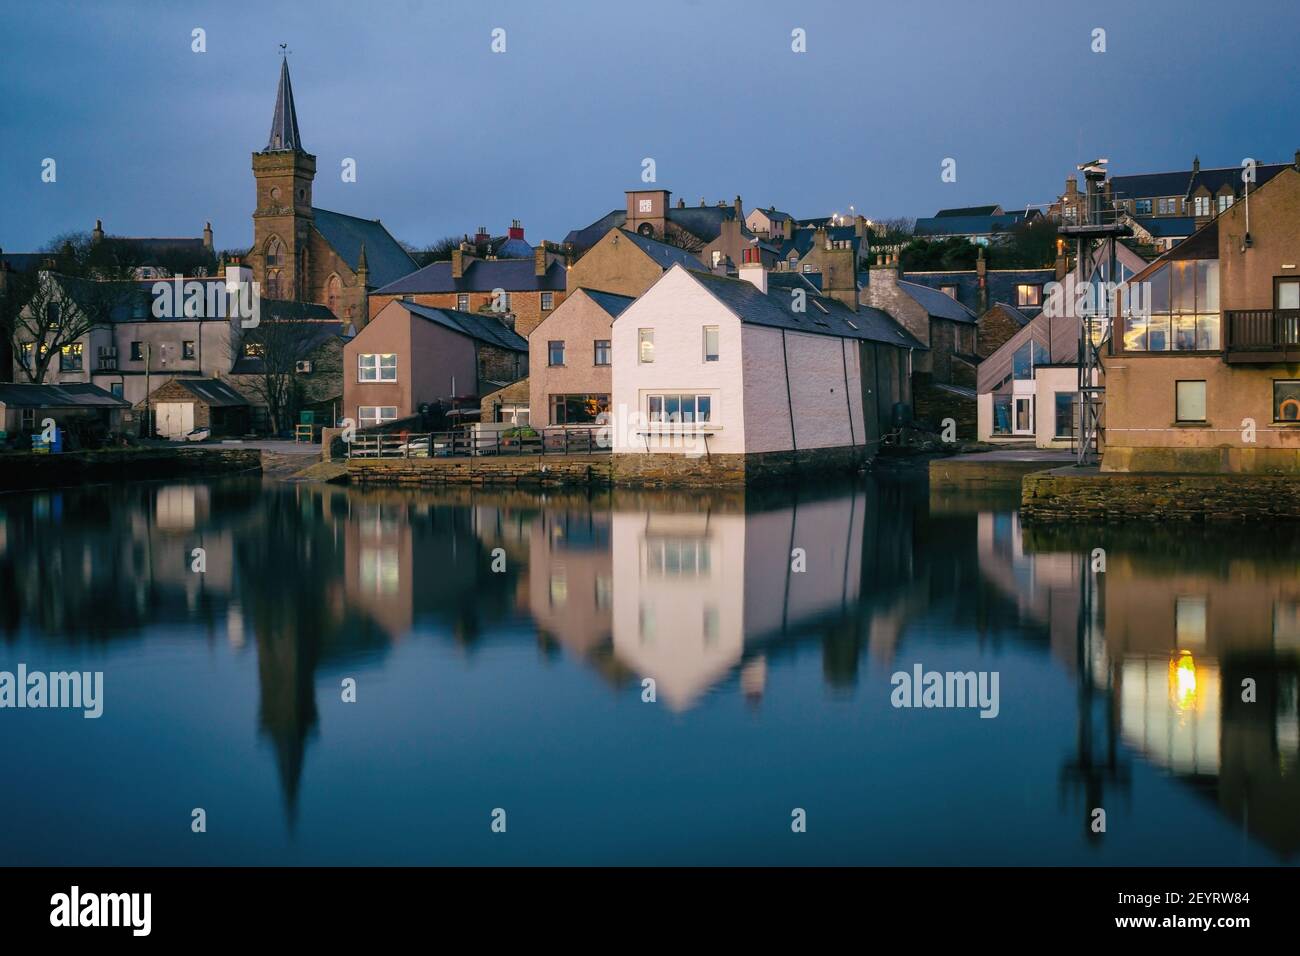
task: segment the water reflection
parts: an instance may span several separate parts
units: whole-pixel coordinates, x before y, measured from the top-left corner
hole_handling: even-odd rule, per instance
[[[624,707],[641,707],[642,679],[653,678],[659,706],[683,721],[737,697],[751,714],[793,697],[801,710],[837,720],[828,702],[886,693],[889,670],[916,661],[1049,661],[1075,692],[1038,700],[1039,689],[1003,679],[1004,700],[1015,694],[1047,724],[1060,715],[1073,726],[1073,742],[1052,757],[1058,792],[1035,796],[1077,823],[1083,843],[1100,844],[1087,824],[1092,807],[1132,804],[1138,772],[1165,775],[1282,860],[1300,849],[1300,711],[1300,538],[1276,527],[1259,539],[1202,530],[1133,534],[1113,529],[1026,532],[1010,502],[932,498],[915,480],[882,480],[826,491],[759,495],[650,493],[555,494],[457,489],[441,492],[367,491],[248,482],[119,486],[0,497],[0,668],[49,647],[68,652],[131,646],[137,666],[148,667],[166,642],[200,640],[238,659],[255,654],[258,735],[268,744],[289,829],[297,824],[312,749],[322,747],[322,704],[336,699],[340,677],[389,673],[405,645],[453,650],[466,679],[475,667],[496,668],[502,682],[519,681],[511,649],[534,646],[540,661],[573,660]],[[859,731],[898,754],[941,745],[886,716]],[[797,662],[811,653],[820,658],[820,693],[792,681]],[[980,742],[991,765],[1026,745],[998,734]],[[374,748],[402,739],[411,728],[390,724]],[[195,547],[205,549],[206,573],[191,570]],[[1093,573],[1098,548],[1104,549],[1105,572]],[[1242,700],[1243,681],[1253,682],[1254,700]]]

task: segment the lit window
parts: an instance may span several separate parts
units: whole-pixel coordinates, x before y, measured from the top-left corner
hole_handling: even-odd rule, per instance
[[[1300,381],[1292,380],[1279,380],[1273,382],[1273,421],[1278,422],[1300,422]]]
[[[655,345],[654,340],[654,329],[638,329],[638,359],[640,364],[649,364],[654,362]]]
[[[1017,287],[1017,305],[1023,307],[1035,307],[1041,305],[1041,286],[1030,284],[1019,284]]]
[[[395,382],[397,378],[397,355],[392,353],[378,354],[359,354],[359,367],[358,382]]]
[[[1130,284],[1124,307],[1122,349],[1129,352],[1216,351],[1221,347],[1221,320],[1219,310],[1219,273],[1217,260],[1178,260],[1163,264],[1143,280]]]
[[[718,342],[719,328],[716,326],[706,326],[703,330],[703,348],[704,354],[703,358],[705,362],[715,362],[719,361],[719,340]]]
[[[955,300],[957,299],[957,286],[953,285],[944,285],[940,287],[940,291],[944,294]]]
[[[1176,421],[1181,422],[1206,422],[1206,381],[1177,381],[1176,386]]]
[[[82,369],[82,343],[70,343],[61,347],[60,354],[60,370],[65,371],[78,371]]]
[[[609,396],[605,394],[552,394],[550,398],[550,423],[554,425],[573,425],[596,424],[600,416],[609,412]]]

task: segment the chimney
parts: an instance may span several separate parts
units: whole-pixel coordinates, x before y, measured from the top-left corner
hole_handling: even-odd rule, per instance
[[[685,208],[685,202],[684,198],[679,198],[677,208],[682,209],[680,208]],[[1300,157],[1300,152],[1297,152],[1297,157]]]
[[[757,247],[752,245],[746,247],[742,252],[743,261],[739,267],[738,272],[740,278],[751,283],[761,292],[766,294],[768,290],[767,273],[762,263],[761,252]]]
[[[739,220],[743,220],[744,217],[743,212],[743,208],[741,196],[737,195],[734,201],[735,217]]]
[[[476,246],[480,246],[486,244],[490,239],[485,226],[479,226],[475,236],[474,242]]]
[[[548,252],[546,243],[542,242],[537,245],[534,250],[535,268],[535,276],[540,277],[545,276],[548,268]]]
[[[524,240],[524,230],[519,220],[514,218],[508,231],[508,235],[510,239]]]
[[[456,279],[462,278],[464,273],[464,256],[465,258],[464,243],[462,246],[452,251],[452,277]]]
[[[211,253],[213,249],[213,232],[210,222],[206,222],[203,232],[203,239],[204,247]]]
[[[1198,174],[1200,170],[1199,156],[1195,156],[1193,161],[1192,170],[1193,175]]]
[[[977,314],[982,315],[988,308],[988,293],[986,272],[987,264],[984,255],[984,248],[981,244],[978,248],[978,254],[976,266],[978,291],[977,306]]]
[[[832,243],[826,241],[821,257],[822,265],[822,294],[839,301],[854,311],[859,309],[859,300],[855,254],[850,242]]]
[[[102,220],[97,219],[92,234],[92,243],[97,243],[103,240],[105,236],[102,226]]]

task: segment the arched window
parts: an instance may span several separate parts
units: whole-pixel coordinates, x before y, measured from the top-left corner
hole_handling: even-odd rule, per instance
[[[327,282],[326,291],[326,305],[337,317],[341,296],[342,287],[340,277],[336,274],[332,274]]]
[[[282,272],[278,269],[269,269],[266,276],[266,294],[268,298],[277,299],[281,298]]]
[[[284,265],[284,247],[282,242],[276,237],[272,237],[267,244],[265,254],[265,263],[268,270],[273,267]]]

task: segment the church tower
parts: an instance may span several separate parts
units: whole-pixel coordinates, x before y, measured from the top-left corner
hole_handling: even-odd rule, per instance
[[[270,135],[265,149],[252,154],[252,167],[256,184],[256,209],[253,215],[254,239],[248,263],[266,298],[311,301],[310,282],[309,239],[313,224],[312,187],[316,169],[316,158],[302,148],[287,60],[283,57]]]

